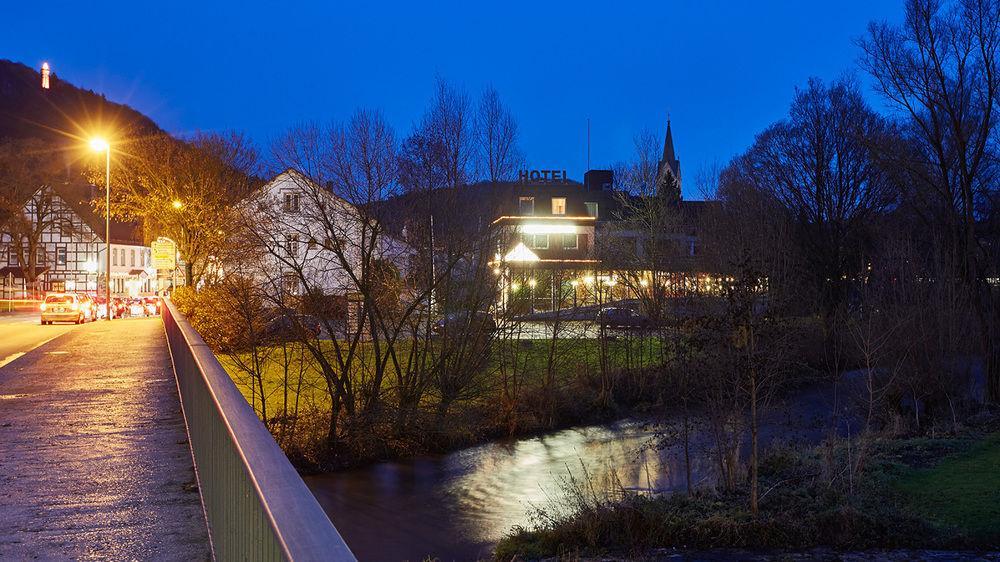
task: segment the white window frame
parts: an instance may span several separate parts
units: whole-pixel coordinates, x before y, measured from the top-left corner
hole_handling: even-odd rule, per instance
[[[566,215],[566,209],[567,201],[566,197],[552,197],[551,200],[552,211],[552,215]]]
[[[534,197],[519,197],[519,211],[520,215],[524,216],[529,215],[534,215]],[[530,211],[526,213],[524,211],[526,203],[530,203]]]
[[[566,233],[561,236],[563,236],[562,245],[562,249],[567,250],[574,250],[579,249],[579,235],[575,233]],[[567,238],[572,237],[573,242],[573,246],[567,245]]]
[[[590,201],[585,203],[586,211],[588,216],[598,217],[599,211],[599,206],[598,202]],[[593,213],[590,213],[591,205],[593,209]]]
[[[298,213],[300,210],[300,194],[293,192],[284,192],[282,206],[284,212],[289,213]]]
[[[550,241],[548,234],[532,234],[528,235],[530,243],[528,246],[531,249],[545,250],[549,248]],[[540,240],[544,240],[544,245],[538,243]]]

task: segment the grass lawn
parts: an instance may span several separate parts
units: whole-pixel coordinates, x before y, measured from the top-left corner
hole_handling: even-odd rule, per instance
[[[968,450],[948,457],[932,468],[911,470],[899,479],[895,484],[916,514],[934,523],[955,527],[980,540],[1000,540],[1000,434],[994,434]]]
[[[308,351],[304,352],[298,344],[289,344],[287,359],[280,346],[268,350],[263,368],[263,382],[268,403],[269,416],[274,411],[275,399],[281,399],[286,376],[291,387],[289,401],[294,401],[294,389],[301,371],[302,377],[301,399],[304,405],[324,409],[328,407],[329,397],[319,367]],[[557,341],[553,362],[556,371],[568,381],[584,372],[599,372],[601,357],[600,340],[562,338]],[[655,366],[660,363],[662,342],[656,338],[623,338],[609,341],[607,355],[609,366],[613,369]],[[549,365],[551,339],[537,339],[504,344],[503,354],[508,362],[515,357],[525,382],[541,381]],[[235,356],[219,354],[219,360],[249,402],[255,401],[248,383],[249,377],[238,363],[250,364],[249,353]],[[490,359],[484,368],[486,377],[499,372],[501,344],[494,342]],[[364,366],[372,363],[372,351],[370,345],[362,344],[357,372],[359,378],[371,369]],[[390,392],[396,383],[392,367],[383,381],[383,388]],[[397,351],[404,362],[408,344],[400,341],[397,345]],[[324,344],[329,347],[328,356],[335,365],[332,341]]]

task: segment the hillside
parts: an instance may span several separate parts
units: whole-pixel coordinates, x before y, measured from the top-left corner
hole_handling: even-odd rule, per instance
[[[162,131],[152,120],[129,106],[109,101],[103,96],[92,91],[80,88],[60,79],[57,73],[53,72],[50,77],[50,90],[42,89],[39,71],[17,62],[0,59],[0,138],[37,138],[62,148],[78,142],[96,131],[122,131],[131,130],[140,134]]]

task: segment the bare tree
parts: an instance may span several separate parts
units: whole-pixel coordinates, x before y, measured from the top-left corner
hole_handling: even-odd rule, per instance
[[[55,203],[53,188],[56,182],[65,181],[66,175],[60,172],[55,155],[39,140],[0,142],[0,240],[8,243],[8,251],[15,257],[25,276],[29,291],[34,291],[37,279],[48,258],[42,234],[57,229],[67,230],[72,228],[72,218]]]
[[[997,297],[986,276],[996,275],[995,237],[990,243],[979,233],[980,226],[994,223],[998,157],[997,112],[1000,107],[1000,4],[995,0],[964,0],[950,3],[936,0],[908,0],[904,24],[871,23],[867,37],[859,43],[865,53],[862,64],[875,80],[877,90],[904,117],[911,148],[894,160],[912,188],[905,196],[931,232],[942,239],[942,246],[951,248],[937,276],[943,279],[958,277],[969,294],[987,371],[989,399],[1000,401],[1000,322],[997,318]]]
[[[121,172],[112,175],[112,217],[120,220],[141,221],[146,231],[161,233],[175,241],[185,266],[184,274],[187,286],[195,286],[210,268],[213,256],[225,243],[228,234],[223,226],[232,223],[231,206],[247,196],[259,182],[254,176],[257,170],[257,152],[246,137],[240,133],[197,134],[188,141],[180,141],[164,134],[136,138],[122,143],[116,155]],[[96,206],[103,208],[103,202],[94,202]]]
[[[489,86],[483,93],[478,104],[475,125],[475,131],[477,139],[480,174],[484,180],[491,182],[508,181],[515,179],[517,170],[524,164],[524,158],[518,146],[518,125],[510,110],[502,101],[497,91]]]
[[[895,189],[890,177],[877,163],[872,151],[873,146],[887,146],[892,135],[889,125],[866,105],[855,83],[848,80],[839,80],[828,86],[812,78],[805,89],[797,90],[787,119],[774,124],[757,136],[753,145],[739,162],[743,174],[755,185],[773,195],[796,221],[797,229],[795,239],[804,245],[804,254],[809,258],[814,286],[819,292],[824,312],[830,316],[844,301],[849,280],[856,277],[864,266],[860,259],[871,220],[895,201]]]

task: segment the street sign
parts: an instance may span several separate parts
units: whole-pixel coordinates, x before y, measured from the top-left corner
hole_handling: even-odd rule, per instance
[[[176,245],[171,239],[163,237],[158,237],[151,245],[152,266],[158,270],[174,270],[176,267]]]

